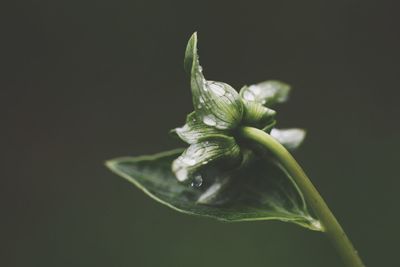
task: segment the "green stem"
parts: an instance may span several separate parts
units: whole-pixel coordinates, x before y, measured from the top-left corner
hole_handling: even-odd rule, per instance
[[[294,180],[300,189],[302,191],[307,202],[311,207],[320,221],[327,235],[348,267],[365,267],[357,252],[341,226],[315,187],[305,173],[301,167],[289,152],[277,141],[267,133],[258,129],[250,127],[242,127],[240,130],[240,135],[245,139],[255,142],[271,152]]]

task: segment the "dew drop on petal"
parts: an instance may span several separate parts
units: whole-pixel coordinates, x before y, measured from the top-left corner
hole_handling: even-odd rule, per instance
[[[217,95],[218,96],[223,96],[226,92],[223,86],[219,84],[215,83],[209,83],[208,85],[211,91]]]
[[[186,169],[182,168],[175,171],[176,178],[181,182],[187,180],[188,176],[188,173]]]
[[[248,90],[250,91],[255,95],[256,95],[260,94],[261,90],[259,86],[255,86],[253,85],[249,87]]]
[[[216,126],[217,123],[214,116],[212,115],[207,115],[203,117],[203,123],[210,126]]]
[[[184,157],[180,156],[175,160],[173,161],[172,166],[172,171],[174,172],[176,177],[178,181],[182,182],[188,179],[188,171],[186,167],[184,161],[183,163]]]
[[[316,220],[312,218],[310,218],[311,224],[315,229],[322,230],[323,232],[324,228],[320,222],[321,221]]]
[[[254,101],[255,99],[255,95],[251,92],[247,90],[246,90],[243,95],[244,99],[250,101]]]
[[[220,129],[222,130],[227,129],[229,128],[230,124],[225,122],[219,121],[215,126],[215,128]]]
[[[203,81],[203,90],[207,92],[208,91],[207,87],[207,83],[205,79]]]
[[[192,157],[184,157],[182,160],[182,162],[190,166],[194,166],[196,164],[196,160]]]

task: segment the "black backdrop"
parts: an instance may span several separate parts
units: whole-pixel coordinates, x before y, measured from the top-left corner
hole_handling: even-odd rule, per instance
[[[182,145],[167,135],[169,129],[182,124],[191,107],[190,88],[183,71],[182,61],[186,42],[193,31],[198,30],[201,60],[208,78],[227,82],[235,87],[272,78],[283,80],[295,86],[290,102],[278,108],[280,127],[297,126],[308,129],[307,141],[296,155],[335,212],[369,266],[398,266],[399,215],[398,210],[400,181],[398,168],[399,132],[399,75],[400,43],[398,6],[395,1],[182,1],[24,1],[9,2],[2,10],[0,96],[2,115],[0,202],[1,211],[0,266],[281,266],[342,266],[323,235],[278,222],[227,224],[179,214],[158,204],[104,168],[103,161],[116,156],[150,154]]]

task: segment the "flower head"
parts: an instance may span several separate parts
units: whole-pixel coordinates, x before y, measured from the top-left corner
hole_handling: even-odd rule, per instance
[[[288,143],[291,149],[295,147],[304,139],[304,131],[299,129],[283,130],[274,129],[276,112],[270,108],[274,104],[286,101],[290,90],[290,86],[280,81],[267,81],[254,85],[241,87],[240,94],[232,87],[226,83],[206,80],[202,71],[197,50],[197,34],[194,33],[188,43],[185,54],[184,65],[186,71],[190,77],[194,111],[188,115],[184,126],[173,130],[184,142],[190,145],[172,164],[172,169],[177,179],[182,182],[190,182],[198,178],[205,168],[216,165],[220,168],[228,170],[240,165],[243,161],[245,148],[237,139],[235,131],[238,127],[247,126],[256,127],[274,135],[283,144]]]
[[[280,130],[275,128],[275,121],[276,112],[271,108],[274,104],[286,101],[291,87],[279,81],[266,81],[255,85],[245,86],[238,92],[226,83],[206,80],[201,68],[197,51],[197,37],[196,32],[189,40],[185,54],[184,67],[190,79],[194,111],[187,115],[185,125],[172,131],[189,146],[185,149],[179,149],[150,156],[116,158],[106,163],[109,168],[135,185],[155,200],[171,208],[184,213],[210,217],[225,221],[278,220],[295,223],[313,230],[322,231],[321,224],[309,213],[305,199],[299,187],[280,163],[276,153],[260,140],[270,140],[271,146],[286,151],[283,147],[271,140],[271,136],[288,149],[295,149],[305,137],[305,130],[297,129]],[[254,138],[254,132],[262,137]],[[260,155],[276,158],[261,158]]]

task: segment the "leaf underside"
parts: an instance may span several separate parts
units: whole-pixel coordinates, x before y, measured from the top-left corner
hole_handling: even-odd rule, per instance
[[[303,198],[301,194],[295,185],[278,166],[270,162],[256,160],[248,166],[230,174],[228,188],[220,192],[214,202],[207,205],[197,203],[200,196],[211,186],[206,183],[198,189],[179,182],[171,170],[172,161],[182,153],[183,149],[178,149],[149,156],[133,157],[124,157],[111,160],[106,163],[111,170],[135,185],[155,200],[175,210],[188,214],[210,217],[223,221],[231,221],[279,220],[294,223],[313,230],[322,231],[319,221],[315,220],[309,213]]]

